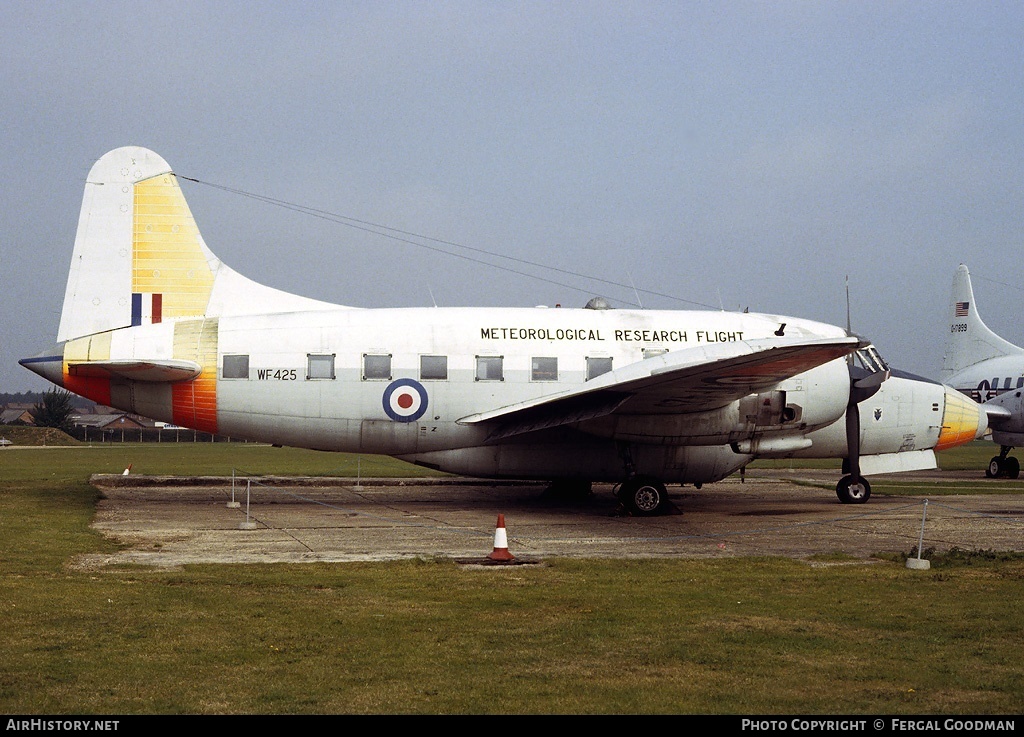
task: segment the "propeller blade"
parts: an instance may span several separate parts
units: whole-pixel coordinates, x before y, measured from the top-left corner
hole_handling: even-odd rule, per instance
[[[859,457],[860,453],[860,425],[859,408],[857,402],[853,401],[851,391],[851,400],[847,408],[846,417],[846,432],[848,448],[848,456],[849,474],[853,476],[855,480],[860,478],[860,474]]]

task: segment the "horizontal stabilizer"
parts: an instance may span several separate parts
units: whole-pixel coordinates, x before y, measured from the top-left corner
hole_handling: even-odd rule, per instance
[[[199,376],[202,369],[197,362],[186,360],[161,360],[157,361],[129,360],[110,360],[106,361],[68,362],[68,373],[72,376],[82,377],[115,378],[146,382],[172,383],[191,380]]]

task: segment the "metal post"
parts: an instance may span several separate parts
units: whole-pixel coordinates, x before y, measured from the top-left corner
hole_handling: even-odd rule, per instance
[[[247,530],[256,529],[257,526],[255,522],[250,521],[249,516],[249,501],[251,480],[247,480],[246,503],[246,520],[241,524],[240,529]]]
[[[925,529],[928,501],[926,498],[923,503],[923,507],[921,527],[919,538],[918,553],[918,558],[920,561],[923,545],[923,538]]]
[[[906,561],[906,567],[910,569],[921,570],[926,570],[930,569],[930,561],[921,559],[923,544],[923,540],[926,520],[928,500],[926,498],[923,502],[923,507],[921,527],[919,536],[918,553],[916,559],[910,558]]]
[[[235,499],[235,470],[233,467],[232,472],[231,499],[227,505],[228,508],[237,508],[241,505]]]

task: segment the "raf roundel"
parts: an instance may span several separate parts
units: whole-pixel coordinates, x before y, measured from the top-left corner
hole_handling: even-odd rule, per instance
[[[413,422],[421,418],[427,409],[428,397],[425,388],[418,382],[412,379],[398,379],[389,384],[383,394],[383,408],[386,414],[393,420],[400,422]]]

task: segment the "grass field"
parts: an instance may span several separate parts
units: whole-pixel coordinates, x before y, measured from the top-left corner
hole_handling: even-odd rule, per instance
[[[401,714],[610,714],[671,713],[794,714],[1018,714],[1024,711],[1024,675],[1019,656],[1024,622],[1024,559],[995,551],[958,551],[932,556],[932,571],[908,571],[899,551],[880,551],[875,562],[853,561],[838,553],[814,562],[764,558],[699,561],[550,560],[538,566],[474,568],[443,560],[347,564],[192,566],[172,571],[129,566],[84,573],[67,565],[78,554],[110,550],[112,544],[89,529],[98,493],[86,482],[90,473],[118,473],[132,463],[133,473],[361,475],[422,475],[422,470],[384,459],[237,444],[128,445],[0,450],[0,610],[4,631],[0,675],[0,710],[9,714]],[[975,443],[958,455],[944,454],[942,464],[982,469],[995,446]],[[1000,482],[1000,493],[1021,493],[1024,483]]]

